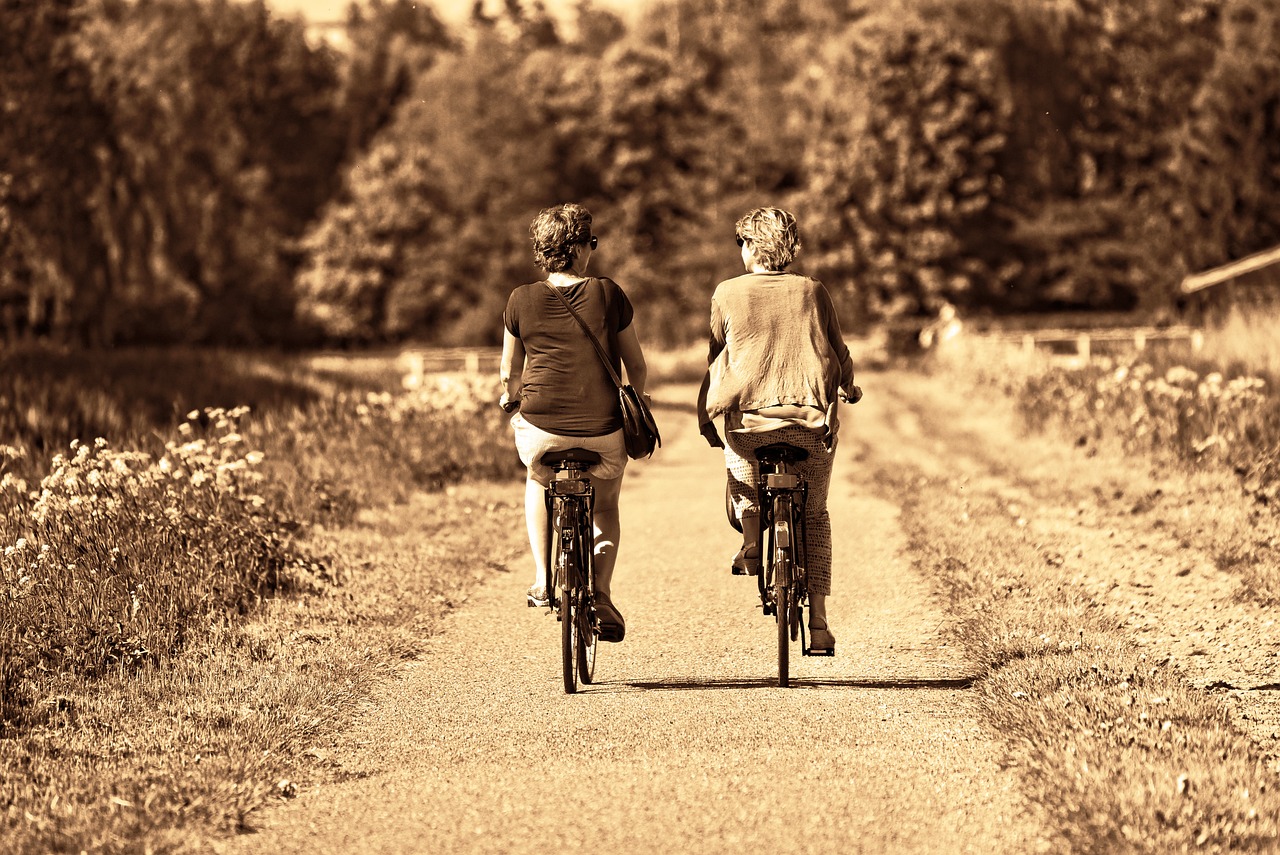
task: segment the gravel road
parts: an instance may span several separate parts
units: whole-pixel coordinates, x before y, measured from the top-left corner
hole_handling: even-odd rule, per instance
[[[857,482],[858,413],[849,408],[830,504],[836,538],[831,623],[839,641],[836,658],[792,657],[793,689],[777,689],[775,629],[758,609],[754,580],[728,573],[737,537],[724,520],[722,458],[701,441],[689,412],[663,408],[659,414],[668,440],[654,460],[631,465],[623,495],[623,535],[614,598],[629,622],[626,642],[600,646],[596,685],[567,697],[560,684],[558,627],[553,618],[522,603],[531,563],[494,576],[451,616],[444,632],[427,643],[427,653],[374,696],[331,755],[340,781],[303,790],[296,799],[253,818],[258,828],[220,846],[222,852],[394,853],[651,852],[1029,852],[1045,848],[1037,811],[1018,796],[1015,769],[1002,769],[997,741],[979,724],[969,693],[969,672],[959,650],[945,644],[943,611],[904,555],[896,509]],[[689,389],[669,391],[672,402],[691,400]]]

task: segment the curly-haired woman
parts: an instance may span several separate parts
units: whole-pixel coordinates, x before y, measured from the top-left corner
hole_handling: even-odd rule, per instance
[[[511,421],[519,454],[527,469],[525,500],[526,522],[537,575],[525,598],[530,606],[546,605],[549,598],[545,546],[549,530],[544,490],[553,472],[539,461],[545,453],[579,447],[600,453],[602,460],[589,471],[595,494],[594,514],[595,528],[594,557],[596,609],[601,622],[601,639],[620,641],[625,633],[623,618],[611,601],[611,584],[620,536],[619,497],[627,460],[617,390],[590,340],[555,292],[564,297],[608,351],[617,372],[620,357],[630,383],[643,394],[648,370],[637,334],[631,303],[621,288],[610,279],[585,275],[596,243],[589,210],[571,202],[542,210],[530,225],[535,263],[547,273],[546,279],[517,287],[510,295],[504,315],[504,344],[500,372],[504,390],[501,403],[508,409],[520,408]]]
[[[834,457],[839,389],[844,389],[845,400],[856,401],[862,393],[854,384],[854,367],[830,296],[821,281],[787,270],[800,249],[798,225],[791,212],[766,206],[750,211],[736,222],[736,236],[746,273],[718,284],[712,297],[709,366],[700,394],[699,415],[702,434],[713,447],[724,447],[733,509],[743,531],[743,545],[732,561],[735,574],[758,574],[759,509],[757,505],[758,466],[754,449],[780,441],[810,452],[799,467],[808,484],[806,511],[811,650],[834,650],[835,639],[827,623],[826,604],[831,578],[831,525],[826,503]],[[723,415],[726,444],[720,437],[713,420]]]

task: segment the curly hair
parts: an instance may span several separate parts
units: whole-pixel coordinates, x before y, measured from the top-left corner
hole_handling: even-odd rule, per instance
[[[567,203],[543,209],[532,221],[530,229],[535,264],[547,272],[559,272],[568,269],[573,263],[575,246],[589,242],[591,234],[592,216],[586,208],[576,203]]]
[[[797,220],[790,212],[774,207],[759,207],[742,216],[735,225],[736,238],[750,242],[753,255],[756,262],[769,270],[782,271],[794,261],[801,247]]]

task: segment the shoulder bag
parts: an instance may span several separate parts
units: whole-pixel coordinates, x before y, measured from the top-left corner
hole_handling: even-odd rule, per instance
[[[561,292],[549,283],[545,284],[562,303],[586,334],[618,391],[626,450],[629,457],[635,459],[651,456],[656,447],[661,445],[660,433],[655,420],[642,395],[629,384],[624,384],[598,340]]]

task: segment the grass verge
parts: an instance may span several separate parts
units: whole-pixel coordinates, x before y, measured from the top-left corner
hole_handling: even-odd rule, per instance
[[[959,639],[979,670],[975,690],[982,715],[1007,746],[1009,763],[1019,768],[1029,797],[1046,809],[1058,838],[1056,851],[1150,852],[1205,851],[1274,851],[1280,844],[1280,768],[1231,723],[1227,709],[1213,696],[1191,687],[1169,660],[1152,661],[1126,634],[1117,619],[1091,597],[1080,573],[1063,559],[1075,542],[1027,524],[1028,507],[1011,507],[1011,492],[1028,493],[1070,508],[1079,495],[1111,477],[1125,483],[1125,471],[1099,472],[1097,462],[1077,450],[1074,466],[1066,454],[1047,463],[1052,470],[1038,469],[1028,450],[1003,449],[1002,458],[985,460],[982,435],[957,442],[964,410],[976,410],[979,426],[999,404],[975,408],[973,399],[958,404],[953,400],[925,416],[924,433],[948,437],[951,449],[968,448],[982,465],[966,468],[953,459],[922,467],[875,451],[865,463],[866,474],[898,503],[914,560],[941,588]],[[948,383],[934,384],[934,401],[947,401]],[[911,380],[898,379],[894,394],[911,394]],[[1036,479],[1032,483],[1009,483],[1019,475]]]
[[[361,511],[353,525],[315,531],[309,542],[331,567],[332,579],[291,597],[269,600],[248,622],[219,622],[164,667],[129,676],[111,676],[89,683],[69,682],[48,699],[50,715],[18,736],[0,740],[0,765],[10,772],[0,782],[0,853],[7,855],[42,851],[153,852],[207,852],[211,841],[247,828],[255,811],[276,800],[292,798],[307,783],[343,775],[331,762],[331,744],[372,688],[419,652],[422,641],[437,631],[439,621],[479,581],[506,570],[506,563],[527,551],[520,525],[519,488],[511,483],[475,483],[444,493],[415,495],[405,504]]]
[[[372,371],[311,370],[299,359],[174,352],[103,354],[91,361],[50,354],[69,374],[50,379],[46,363],[29,353],[0,353],[5,372],[0,397],[7,405],[0,423],[0,762],[0,853],[44,851],[201,851],[197,840],[241,827],[252,810],[274,796],[289,796],[310,762],[303,747],[343,721],[354,703],[431,631],[434,619],[497,565],[489,560],[522,527],[500,500],[471,497],[471,488],[504,497],[514,484],[470,488],[471,481],[518,474],[491,378],[437,377],[413,392],[391,393],[394,364]],[[202,407],[182,417],[191,400],[236,395],[229,378],[245,383],[239,392],[262,409]],[[380,530],[406,512],[408,534]],[[451,488],[424,506],[419,490]]]

